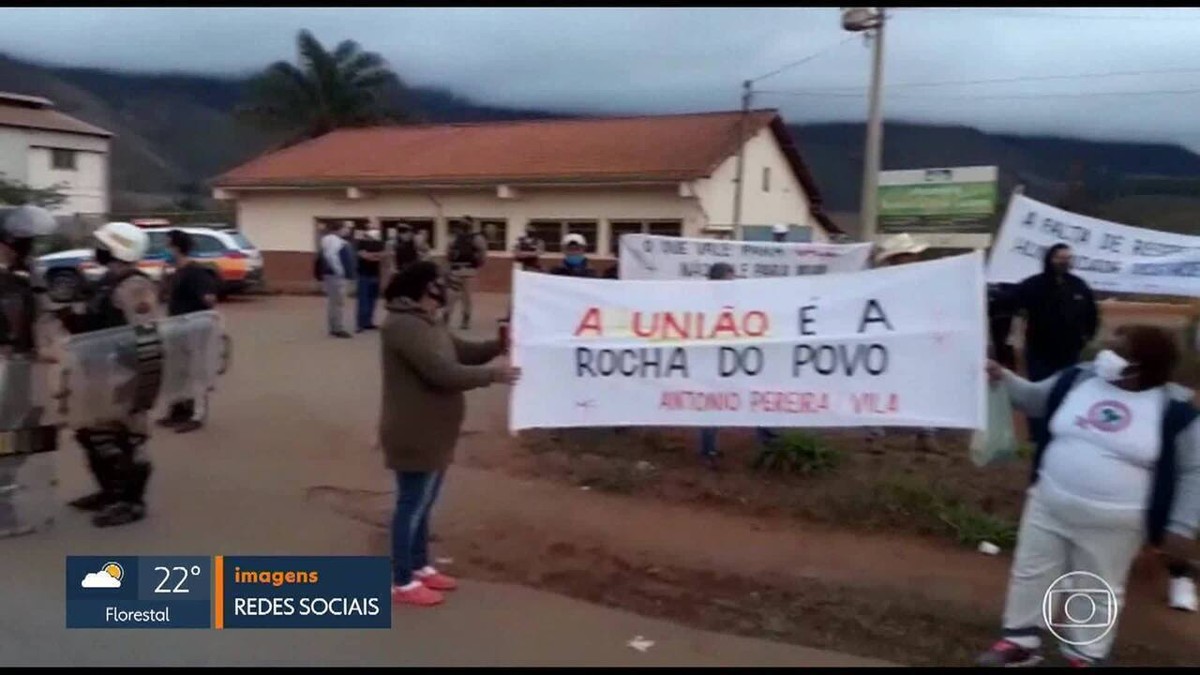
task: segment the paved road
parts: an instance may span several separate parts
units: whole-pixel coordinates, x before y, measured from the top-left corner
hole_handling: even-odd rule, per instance
[[[158,434],[149,446],[157,466],[151,485],[151,517],[134,527],[96,531],[79,515],[65,511],[53,529],[21,538],[0,539],[0,664],[9,665],[674,665],[870,665],[878,662],[793,646],[703,632],[529,589],[467,581],[445,606],[430,610],[396,609],[391,631],[69,631],[64,628],[64,571],[66,555],[360,554],[367,551],[368,529],[305,497],[316,484],[371,490],[387,489],[388,481],[368,445],[378,399],[377,338],[371,335],[347,342],[324,337],[321,301],[316,298],[273,298],[226,305],[236,346],[236,362],[213,402],[213,417],[208,429],[192,435]],[[88,488],[80,453],[71,442],[58,457],[63,501]],[[626,643],[638,634],[656,642],[645,654],[631,649]]]

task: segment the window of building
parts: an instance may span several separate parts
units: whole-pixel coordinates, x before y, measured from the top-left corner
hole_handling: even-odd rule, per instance
[[[75,171],[77,168],[77,151],[68,149],[51,148],[51,166],[53,170]]]
[[[598,237],[599,227],[597,221],[591,220],[561,220],[535,219],[528,222],[526,229],[527,235],[542,241],[545,251],[549,253],[557,253],[562,251],[562,240],[568,233],[576,233],[582,235],[588,244],[588,251],[593,253],[598,252]]]
[[[507,233],[508,229],[507,220],[502,218],[496,218],[474,217],[479,231],[487,241],[487,247],[489,251],[507,251]],[[458,227],[462,223],[461,219],[453,218],[448,220],[448,229],[452,236]]]
[[[619,255],[619,239],[622,234],[649,234],[653,235],[678,237],[682,236],[683,224],[681,220],[612,220],[610,224],[610,247],[613,256]]]
[[[762,171],[762,192],[770,192],[770,181],[771,175],[769,167],[764,167]]]
[[[434,219],[426,218],[380,218],[379,222],[384,240],[389,242],[392,233],[401,223],[406,224],[414,233],[423,232],[425,240],[431,249],[436,249],[437,245],[435,223]]]

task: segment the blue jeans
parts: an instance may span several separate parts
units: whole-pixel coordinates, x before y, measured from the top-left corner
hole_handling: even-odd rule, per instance
[[[719,430],[716,428],[701,428],[700,455],[704,458],[712,458],[716,457],[718,453],[717,444],[717,435]],[[765,446],[778,438],[778,433],[770,429],[760,427],[755,430],[759,443]]]
[[[428,565],[429,518],[432,507],[438,496],[444,477],[444,472],[396,472],[397,482],[397,498],[392,527],[392,550],[393,582],[400,587],[413,581],[413,572]]]
[[[380,281],[379,277],[361,276],[357,280],[357,319],[356,328],[361,331],[374,326],[374,312],[380,289]]]

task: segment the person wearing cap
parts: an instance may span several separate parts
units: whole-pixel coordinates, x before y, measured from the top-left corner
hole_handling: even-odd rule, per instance
[[[562,239],[563,258],[562,263],[551,271],[553,275],[593,278],[597,276],[595,270],[589,267],[589,262],[586,255],[587,241],[580,233],[569,233]]]
[[[475,219],[465,215],[455,227],[456,233],[447,253],[449,272],[446,278],[448,293],[448,303],[445,310],[445,319],[449,324],[456,309],[461,307],[461,330],[469,330],[473,309],[472,297],[474,280],[478,269],[484,265],[487,255],[487,241],[479,231]]]
[[[772,225],[772,240],[776,242],[786,242],[790,231],[790,228],[788,224],[780,223]]]
[[[721,455],[717,445],[718,428],[708,427],[700,429],[700,456],[713,469],[717,468],[717,461]],[[707,278],[713,281],[721,281],[735,279],[736,275],[734,268],[729,263],[717,262],[710,267]],[[762,427],[757,427],[756,432],[759,443],[764,446],[768,446],[778,439],[778,434],[772,430]]]
[[[920,261],[920,255],[929,248],[929,244],[918,240],[908,233],[901,233],[887,238],[878,247],[875,257],[875,268],[896,266]],[[939,448],[935,438],[935,429],[927,428],[917,431],[917,440],[918,448],[927,452],[938,452]],[[868,430],[868,440],[874,443],[882,440],[886,434],[884,428],[876,427]]]

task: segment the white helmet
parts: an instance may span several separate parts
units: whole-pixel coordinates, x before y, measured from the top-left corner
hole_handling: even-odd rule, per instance
[[[115,259],[131,263],[135,263],[141,260],[149,248],[149,237],[142,229],[130,223],[124,222],[109,222],[95,231],[94,236],[100,243],[112,253]]]

